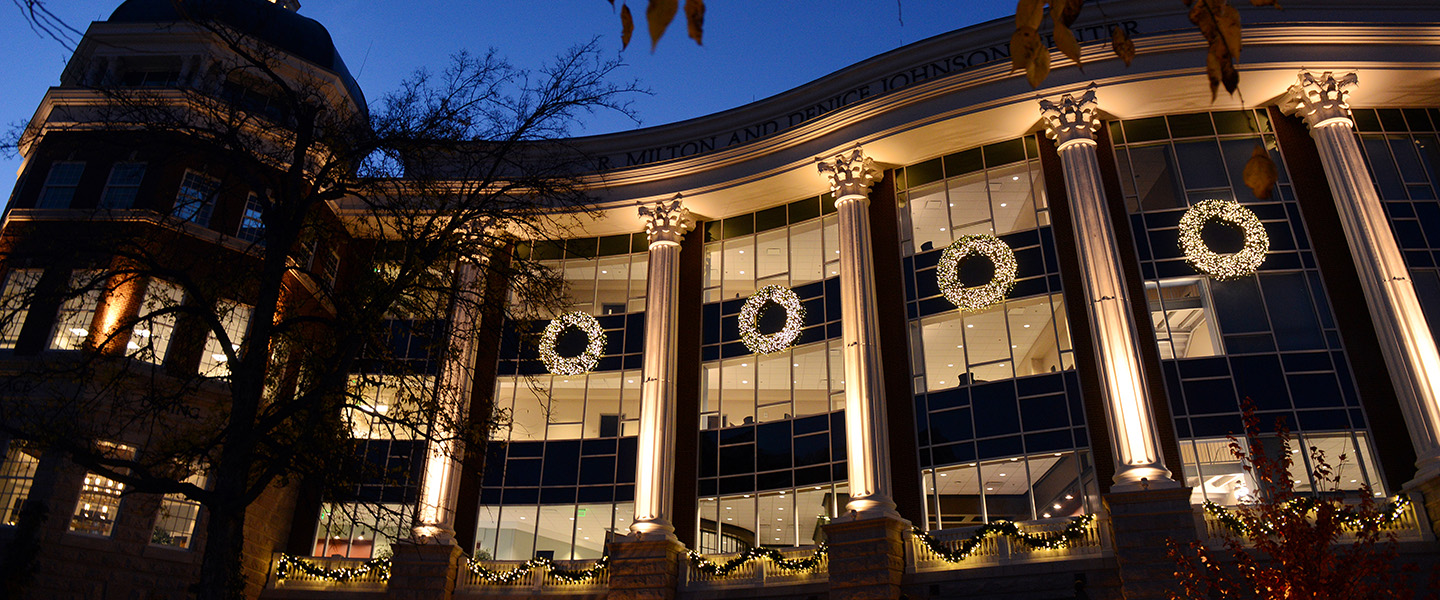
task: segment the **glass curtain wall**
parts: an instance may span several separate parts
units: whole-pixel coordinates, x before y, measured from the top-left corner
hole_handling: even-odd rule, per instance
[[[616,449],[616,439],[638,435],[640,382],[639,354],[643,340],[643,325],[649,250],[643,233],[634,235],[568,240],[559,244],[535,245],[531,256],[562,275],[567,284],[568,311],[584,312],[598,318],[607,336],[605,359],[590,373],[578,375],[551,375],[540,365],[536,374],[523,365],[546,322],[534,323],[522,344],[530,350],[514,347],[501,360],[520,358],[522,366],[498,377],[495,400],[498,409],[510,415],[510,423],[496,431],[491,440],[507,443],[508,458],[488,462],[487,468],[504,470],[487,474],[486,487],[506,487],[505,502],[481,502],[475,556],[501,560],[522,560],[540,556],[559,560],[600,558],[607,540],[626,532],[634,513],[633,503],[609,495],[618,471],[634,471],[618,463],[634,457]],[[576,493],[576,485],[604,484],[607,501],[589,502]],[[559,350],[565,351],[566,335],[562,333]],[[500,499],[499,488],[491,499]]]
[[[697,529],[701,552],[710,553],[738,552],[747,548],[804,546],[824,542],[820,528],[848,501],[842,468],[836,485],[835,463],[844,459],[842,446],[835,448],[829,435],[831,419],[819,416],[843,409],[844,374],[838,335],[839,305],[830,288],[839,272],[838,218],[833,214],[833,199],[826,195],[704,224],[706,272],[704,284],[706,306],[701,417],[701,485]],[[806,312],[802,332],[792,346],[777,352],[756,355],[740,342],[738,315],[745,301],[759,289],[775,284],[795,292]],[[777,305],[767,307],[755,327],[761,334],[772,334],[784,326],[784,314]]]
[[[1241,398],[1252,401],[1267,432],[1279,418],[1292,432],[1293,474],[1298,492],[1318,491],[1308,447],[1320,448],[1342,476],[1336,490],[1354,490],[1367,483],[1380,493],[1384,487],[1374,462],[1364,414],[1285,165],[1265,111],[1231,111],[1146,118],[1108,123],[1135,239],[1181,448],[1185,484],[1194,489],[1192,500],[1233,504],[1255,492],[1257,486],[1229,450],[1228,433],[1242,438]],[[1207,199],[1235,201],[1252,211],[1263,225],[1271,247],[1256,274],[1228,281],[1210,280],[1187,263],[1179,246],[1179,220],[1192,205]],[[1263,144],[1279,168],[1279,180],[1269,199],[1259,199],[1243,183],[1243,170],[1257,144]],[[1201,229],[1202,240],[1216,253],[1234,252],[1243,245],[1243,234],[1225,223],[1213,222]],[[1370,153],[1389,152],[1388,141],[1364,146]],[[1413,141],[1407,138],[1401,148],[1414,156]],[[1278,440],[1264,445],[1267,452],[1278,452]]]
[[[1049,206],[1035,138],[1027,137],[968,150],[912,165],[898,172],[900,232],[907,265],[912,265],[910,336],[915,393],[925,398],[917,415],[922,453],[934,466],[922,470],[928,529],[964,527],[996,520],[1028,520],[1075,516],[1095,510],[1094,468],[1083,438],[1071,433],[1083,427],[1083,417],[1068,405],[1068,380],[1073,378],[1074,358],[1051,232]],[[965,235],[993,235],[1008,244],[1016,255],[1017,283],[1005,300],[982,310],[962,311],[941,296],[935,268],[942,250]],[[969,258],[959,264],[962,286],[985,285],[994,275],[994,265],[984,258]],[[1003,382],[1032,378],[1012,385]]]

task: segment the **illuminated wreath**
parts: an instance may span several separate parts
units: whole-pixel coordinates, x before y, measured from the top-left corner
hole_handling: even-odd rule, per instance
[[[946,248],[942,254],[937,271],[938,285],[945,297],[961,310],[977,311],[1003,301],[1014,285],[1017,269],[1014,253],[1007,244],[994,236],[982,234],[964,235]],[[966,287],[960,282],[959,263],[974,254],[984,256],[994,264],[994,274],[990,282],[977,286]]]
[[[1179,242],[1187,261],[1198,271],[1218,280],[1231,280],[1252,275],[1263,261],[1269,248],[1268,236],[1257,216],[1250,210],[1234,201],[1210,199],[1202,201],[1190,208],[1181,219]],[[1237,252],[1224,254],[1215,253],[1204,242],[1201,235],[1203,228],[1214,219],[1239,227],[1244,234],[1244,247]]]
[[[554,374],[565,375],[578,375],[586,373],[595,367],[604,349],[606,337],[597,320],[589,314],[577,311],[564,314],[547,325],[543,333],[539,350],[540,356],[549,371]],[[558,338],[563,331],[570,327],[577,327],[587,335],[587,346],[581,354],[573,357],[565,357],[558,354],[555,349]]]
[[[761,354],[776,352],[788,348],[799,334],[803,324],[805,313],[797,295],[790,289],[777,285],[770,285],[757,290],[743,305],[739,318],[739,327],[743,342],[753,352]],[[779,304],[786,312],[785,326],[780,331],[767,335],[758,331],[758,321],[765,308],[771,302]]]

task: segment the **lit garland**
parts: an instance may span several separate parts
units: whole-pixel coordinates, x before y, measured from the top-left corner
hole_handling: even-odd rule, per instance
[[[692,550],[687,553],[692,567],[712,576],[725,577],[740,567],[755,560],[766,559],[783,570],[795,572],[811,572],[818,568],[828,551],[824,544],[820,544],[811,556],[805,558],[787,559],[777,550],[770,548],[748,548],[736,557],[718,564],[707,559],[697,551]]]
[[[947,562],[960,562],[969,557],[986,538],[1001,535],[1007,536],[1035,549],[1062,549],[1067,547],[1074,541],[1084,537],[1095,517],[1092,513],[1073,518],[1071,522],[1063,531],[1050,534],[1033,534],[1022,531],[1013,521],[995,521],[981,526],[969,538],[960,541],[955,549],[947,548],[947,543],[936,539],[916,526],[912,531],[928,548]]]
[[[1377,516],[1371,517],[1361,516],[1352,506],[1338,510],[1336,516],[1342,528],[1351,531],[1383,528],[1399,520],[1411,503],[1408,497],[1396,496],[1379,509]],[[1212,501],[1207,500],[1204,504],[1204,510],[1232,532],[1242,536],[1249,537],[1257,533],[1266,536],[1277,534],[1275,525],[1267,521],[1259,521],[1252,527],[1231,511]],[[1278,507],[1282,512],[1306,515],[1316,510],[1321,502],[1308,497],[1290,499]]]
[[[993,236],[984,234],[963,235],[943,251],[937,270],[938,286],[948,300],[963,311],[977,311],[1003,301],[1014,285],[1017,269],[1014,252],[1005,242]],[[977,253],[990,260],[994,266],[994,275],[990,282],[978,286],[966,287],[962,285],[959,275],[959,262]]]
[[[366,561],[355,567],[331,569],[321,567],[307,560],[287,554],[280,554],[276,571],[276,580],[283,581],[290,577],[293,571],[302,573],[323,580],[334,582],[348,582],[376,571],[379,581],[389,581],[392,557],[386,554]]]
[[[468,569],[481,579],[483,583],[497,585],[511,585],[536,568],[548,569],[550,575],[565,582],[578,583],[595,579],[608,569],[609,556],[604,556],[588,569],[576,570],[557,569],[552,560],[538,557],[525,562],[512,569],[500,571],[491,570],[483,566],[482,561],[471,558],[468,562]]]
[[[805,312],[797,295],[790,289],[777,285],[768,285],[756,291],[744,304],[738,319],[740,332],[745,345],[753,352],[761,354],[773,353],[788,348],[799,334],[804,322]],[[774,302],[785,310],[786,316],[785,326],[779,331],[768,335],[758,331],[758,322],[767,305]]]
[[[1185,213],[1179,224],[1179,244],[1188,262],[1197,270],[1217,280],[1231,280],[1252,275],[1263,261],[1270,245],[1267,233],[1255,213],[1234,201],[1212,199],[1199,202]],[[1240,228],[1244,236],[1244,247],[1236,253],[1220,254],[1210,250],[1201,237],[1203,227],[1213,220],[1219,220]]]
[[[542,336],[539,352],[542,360],[550,372],[559,375],[578,375],[586,373],[594,368],[603,352],[606,340],[606,335],[596,319],[589,314],[577,311],[567,313],[551,321],[546,327]],[[565,357],[558,354],[555,349],[558,338],[563,331],[570,327],[578,328],[587,335],[587,347],[579,356]]]

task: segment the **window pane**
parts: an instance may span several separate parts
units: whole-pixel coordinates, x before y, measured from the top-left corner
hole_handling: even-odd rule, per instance
[[[232,351],[238,352],[245,335],[253,308],[247,305],[223,301],[218,308],[218,314],[226,335],[230,340]],[[225,377],[229,375],[228,358],[215,332],[208,333],[206,344],[201,358],[199,370],[201,375],[209,377]]]
[[[912,241],[921,252],[948,244],[950,239],[949,226],[950,201],[947,200],[945,187],[942,183],[912,189],[908,194],[912,235]]]
[[[162,499],[152,534],[151,543],[187,549],[191,547],[194,528],[199,514],[200,506],[198,502],[191,500],[180,494],[167,494]],[[202,473],[195,473],[184,481],[203,489],[206,484],[206,476]]]
[[[824,266],[824,251],[821,232],[822,224],[821,219],[812,219],[790,227],[791,286],[797,286],[826,278]]]
[[[157,279],[151,279],[147,285],[144,300],[137,318],[139,319],[132,329],[131,336],[128,346],[132,356],[156,364],[163,362],[176,321],[175,309],[181,305],[183,298],[183,293],[179,286]]]
[[[52,165],[36,204],[36,208],[69,208],[84,169],[84,162],[57,162]]]
[[[0,525],[16,525],[34,479],[39,462],[39,452],[23,440],[12,440],[6,447],[4,462],[0,464]]]
[[[186,171],[176,197],[173,215],[179,219],[196,223],[203,226],[208,225],[213,209],[215,198],[219,185],[219,180],[191,171]]]
[[[78,270],[72,272],[68,290],[69,297],[63,303],[58,313],[50,347],[55,350],[76,350],[82,347],[88,334],[101,293],[101,273],[97,271],[84,271]]]
[[[994,235],[1001,235],[1012,232],[1036,228],[1034,193],[1036,187],[1044,184],[1038,180],[1041,174],[1039,169],[1031,170],[1032,163],[1019,163],[989,171],[990,191],[994,224]]]
[[[69,528],[72,531],[103,536],[109,536],[112,532],[125,485],[109,478],[87,471]],[[98,442],[103,454],[119,460],[129,460],[134,458],[135,449],[129,446],[108,442]]]
[[[138,193],[139,187],[145,172],[146,164],[138,162],[118,162],[113,166],[100,202],[100,208],[117,209],[131,208]]]
[[[29,307],[33,299],[33,292],[44,270],[40,269],[12,269],[6,276],[4,287],[0,294],[0,303],[4,303],[0,315],[0,349],[13,349],[28,314]]]

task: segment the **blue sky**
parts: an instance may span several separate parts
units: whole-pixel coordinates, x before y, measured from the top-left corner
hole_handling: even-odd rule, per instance
[[[626,64],[620,76],[637,79],[655,94],[634,98],[644,126],[665,124],[737,107],[790,89],[889,50],[968,25],[1013,15],[1014,0],[709,0],[704,47],[687,38],[682,14],[652,54],[643,18],[645,0],[629,0],[639,22],[631,47],[620,54]],[[375,102],[418,67],[442,68],[452,53],[462,50],[481,52],[492,47],[518,65],[533,66],[575,44],[599,35],[606,50],[620,53],[619,18],[606,0],[302,0],[301,13],[324,24],[370,101]],[[48,86],[55,85],[69,53],[61,44],[32,32],[13,4],[5,1],[0,11],[0,82],[0,126],[29,120]],[[51,9],[79,30],[108,16],[121,0],[50,0]],[[635,129],[637,124],[615,115],[586,116],[581,133],[592,134]],[[19,158],[0,157],[0,171],[7,197],[20,165]]]

